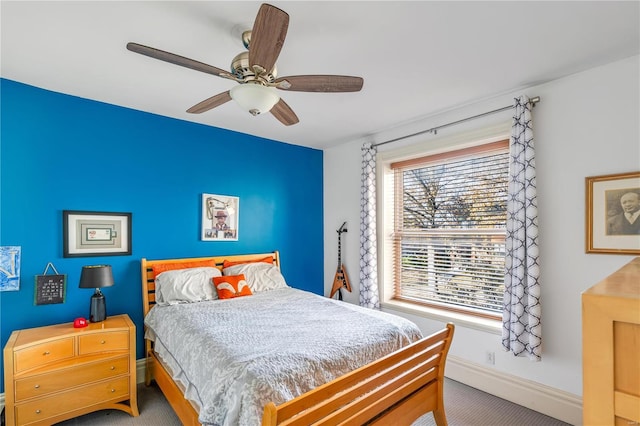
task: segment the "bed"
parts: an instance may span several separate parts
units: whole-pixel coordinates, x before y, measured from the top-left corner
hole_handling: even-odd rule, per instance
[[[399,375],[416,364],[406,358],[426,351],[417,347],[427,343],[431,375],[443,372],[450,337],[426,341],[415,324],[403,318],[330,299],[290,287],[279,272],[280,260],[278,251],[258,254],[141,261],[145,321],[146,385],[154,379],[184,425],[241,425],[280,424],[287,421],[278,411],[296,401],[296,407],[306,406],[310,394],[327,386],[334,392],[346,376],[354,380],[353,371],[374,375],[374,365],[390,367],[388,359],[395,359],[393,373],[387,372],[383,376]],[[397,354],[403,347],[406,351],[399,359]],[[211,279],[211,273],[223,276]]]

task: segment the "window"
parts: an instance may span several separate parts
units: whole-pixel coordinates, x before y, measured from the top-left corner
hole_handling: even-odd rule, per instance
[[[508,140],[502,140],[484,145],[391,163],[393,186],[393,214],[388,218],[393,220],[390,245],[392,262],[393,299],[490,318],[499,318],[502,311],[504,284],[505,229],[509,159]]]

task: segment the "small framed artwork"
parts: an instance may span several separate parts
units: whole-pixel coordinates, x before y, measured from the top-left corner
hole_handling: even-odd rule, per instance
[[[66,274],[59,274],[55,267],[50,261],[46,267],[42,275],[35,275],[34,305],[55,304],[64,303],[66,294]],[[50,267],[54,274],[47,274]]]
[[[231,196],[208,194],[204,193],[202,196],[201,219],[201,239],[204,241],[237,241],[239,228],[239,198]]]
[[[7,291],[18,291],[20,286],[21,254],[21,246],[0,246],[0,292]]]
[[[63,257],[70,257],[108,256],[113,255],[131,255],[132,251],[131,237],[132,233],[132,213],[95,212],[87,211],[72,211],[64,210],[63,215]]]
[[[588,177],[586,179],[586,253],[640,255],[640,172],[627,173]]]

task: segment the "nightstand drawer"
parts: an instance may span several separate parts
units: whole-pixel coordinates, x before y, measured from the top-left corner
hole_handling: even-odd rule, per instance
[[[67,392],[59,393],[47,398],[42,398],[32,402],[16,405],[16,423],[20,425],[26,425],[31,423],[40,422],[52,417],[81,408],[91,406],[91,405],[126,398],[129,392],[129,377],[124,377],[116,380],[101,382],[83,387]]]
[[[90,363],[46,374],[16,380],[15,387],[15,397],[17,402],[30,398],[46,395],[50,393],[101,380],[129,373],[129,362],[128,355],[104,361]]]
[[[125,331],[121,332],[110,332],[98,333],[81,336],[79,338],[79,354],[83,355],[95,353],[101,353],[107,351],[116,351],[121,350],[125,351],[129,349],[129,333]]]
[[[16,374],[30,369],[35,367],[39,367],[50,363],[73,357],[74,355],[74,347],[73,338],[65,338],[36,345],[16,351],[15,355],[14,370]]]

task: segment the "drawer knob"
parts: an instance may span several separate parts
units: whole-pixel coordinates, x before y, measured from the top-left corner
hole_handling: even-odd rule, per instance
[[[111,392],[114,393],[115,391],[115,389],[111,389]]]
[[[50,355],[50,351],[46,351],[42,354],[45,356]]]
[[[42,410],[39,409],[35,410],[36,415],[37,414],[40,414],[42,412],[40,411]]]
[[[40,387],[39,383],[38,385],[37,383],[34,387],[36,388],[34,389],[39,389]]]
[[[100,340],[102,341],[99,343],[104,344],[107,342],[105,340]]]
[[[115,370],[115,366],[111,366],[110,369],[111,370]]]

